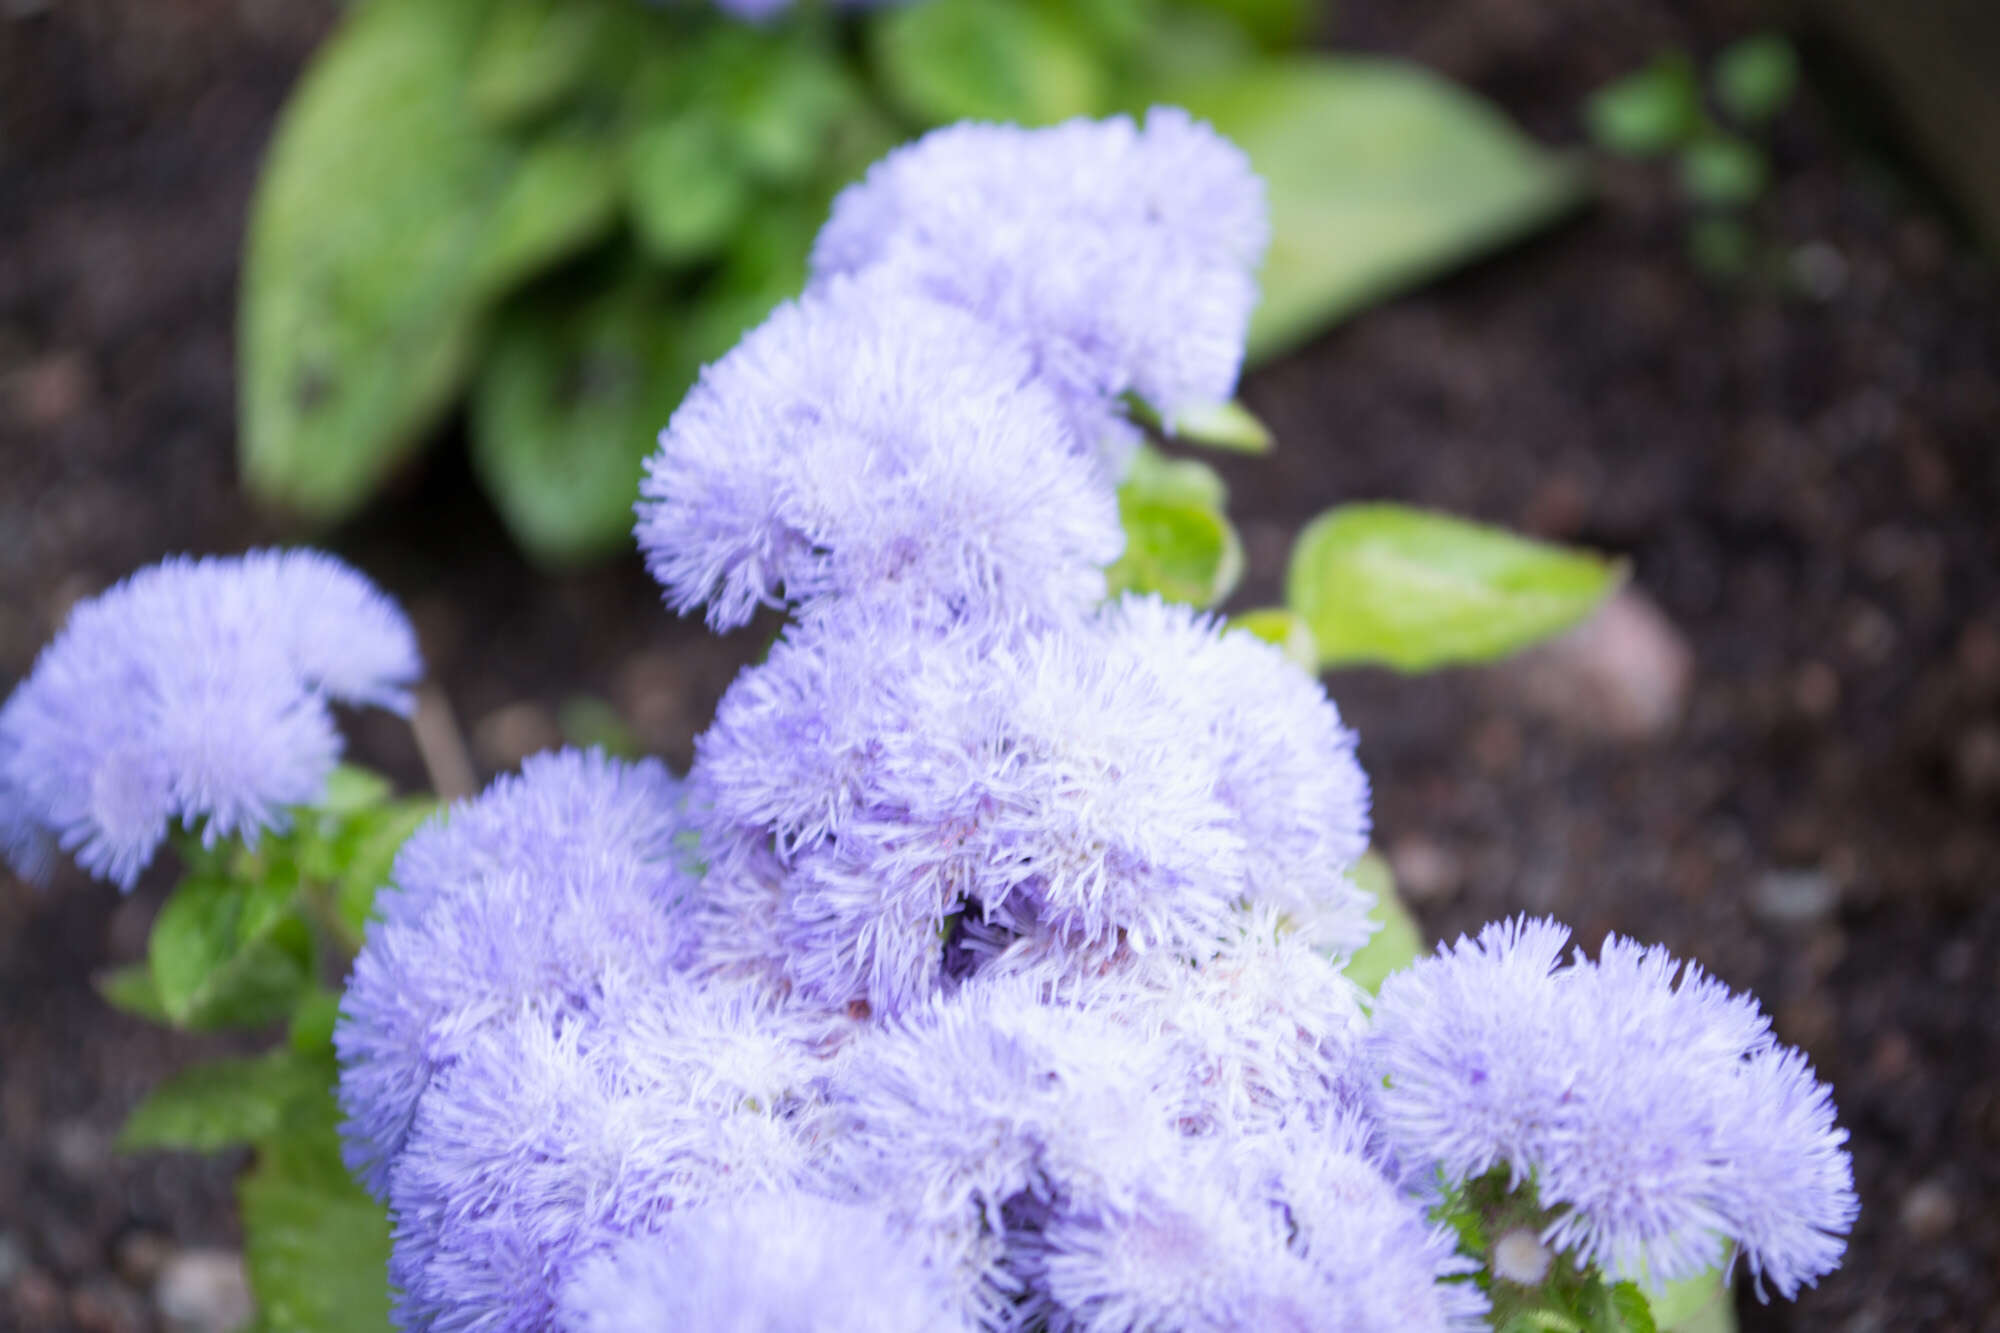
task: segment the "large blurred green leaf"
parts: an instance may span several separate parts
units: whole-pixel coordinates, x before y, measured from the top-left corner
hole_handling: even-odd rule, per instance
[[[872,26],[872,52],[878,76],[892,99],[908,114],[928,125],[965,119],[1045,124],[1074,116],[1102,113],[1110,97],[1111,80],[1086,28],[1057,5],[1029,3],[1024,0],[927,0],[885,11]]]
[[[1591,613],[1622,580],[1622,565],[1594,555],[1530,540],[1496,528],[1397,504],[1370,503],[1337,507],[1311,522],[1296,539],[1288,576],[1287,603],[1310,624],[1325,666],[1373,662],[1410,672],[1501,657],[1564,630]]]
[[[1273,234],[1261,279],[1264,295],[1251,329],[1250,355],[1257,359],[1285,349],[1347,314],[1545,224],[1582,198],[1584,177],[1577,165],[1540,149],[1480,98],[1416,66],[1367,57],[1299,57],[1259,62],[1227,76],[1194,82],[1164,98],[1185,105],[1243,148],[1267,183]]]
[[[587,77],[610,13],[603,0],[499,0],[480,36],[469,71],[469,90],[473,105],[483,118],[497,125],[512,126],[545,113],[557,105]]]
[[[539,560],[562,561],[596,556],[629,541],[643,460],[694,376],[696,365],[687,356],[679,331],[684,319],[641,281],[621,281],[576,304],[551,294],[519,301],[502,318],[475,388],[472,417],[474,465],[518,541]]]
[[[256,1057],[225,1059],[184,1069],[153,1089],[127,1118],[118,1140],[121,1151],[163,1149],[208,1152],[260,1140],[280,1131],[291,1108],[302,1100],[325,1096],[338,1077],[330,1048],[307,1055],[285,1046]]]
[[[369,0],[353,9],[301,81],[271,148],[250,221],[240,315],[242,456],[246,480],[261,497],[328,520],[355,507],[455,396],[476,355],[485,310],[497,294],[599,233],[614,220],[612,159],[596,163],[590,140],[571,125],[522,142],[488,125],[473,107],[465,74],[496,0]]]
[[[1667,1283],[1661,1291],[1649,1297],[1652,1315],[1661,1333],[1737,1333],[1732,1289],[1719,1269],[1693,1278]]]
[[[391,1232],[385,1210],[352,1180],[341,1162],[337,1132],[338,1112],[330,1092],[291,1106],[283,1129],[260,1145],[258,1165],[239,1180],[238,1192],[249,1277],[259,1308],[260,1328],[276,1333],[384,1333],[390,1326],[387,1269]]]

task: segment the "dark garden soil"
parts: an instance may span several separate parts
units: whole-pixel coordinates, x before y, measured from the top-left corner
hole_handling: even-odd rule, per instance
[[[1334,676],[1376,782],[1379,830],[1434,937],[1520,910],[1559,914],[1592,946],[1610,929],[1665,943],[1756,993],[1835,1086],[1865,1205],[1845,1268],[1793,1307],[1742,1302],[1748,1329],[2000,1330],[2000,560],[2000,282],[1900,165],[1836,106],[1827,52],[1814,50],[1815,91],[1777,129],[1775,186],[1753,215],[1767,263],[1732,285],[1703,281],[1686,258],[1687,219],[1666,168],[1617,167],[1595,209],[1548,236],[1363,317],[1249,380],[1245,394],[1283,441],[1274,457],[1225,463],[1251,559],[1243,604],[1274,599],[1291,531],[1332,501],[1392,496],[1619,552],[1692,649],[1694,685],[1680,723],[1648,739],[1624,739],[1534,701],[1533,672]],[[231,333],[237,244],[258,154],[291,76],[333,11],[323,0],[0,1],[0,686],[24,672],[71,602],[167,551],[233,549],[290,535],[234,489]],[[228,1043],[167,1035],[107,1010],[88,986],[93,970],[138,956],[165,884],[156,872],[130,900],[76,879],[39,894],[0,876],[0,1327],[154,1328],[151,1273],[174,1250],[238,1243],[228,1190],[238,1161],[114,1155],[120,1118],[152,1081]],[[387,506],[330,541],[404,599],[484,769],[548,742],[563,701],[584,693],[612,703],[646,744],[679,761],[754,637],[716,640],[665,615],[635,559],[581,575],[536,575],[511,552],[450,448],[402,480]],[[1645,0],[1342,0],[1331,41],[1416,57],[1488,93],[1546,142],[1576,143],[1582,95],[1676,41],[1705,50],[1754,26],[1753,14]],[[418,782],[416,750],[397,724],[364,717],[352,729],[360,756]]]

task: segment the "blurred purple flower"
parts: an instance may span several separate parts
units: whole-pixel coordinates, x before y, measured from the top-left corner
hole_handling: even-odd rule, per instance
[[[130,889],[175,821],[200,830],[205,843],[286,825],[288,807],[317,801],[342,748],[328,701],[408,711],[408,688],[422,671],[413,634],[401,611],[359,573],[325,554],[302,550],[253,552],[241,557],[175,558],[142,570],[79,606],[0,711],[0,839],[15,870],[30,879],[45,875],[58,844],[89,873]]]

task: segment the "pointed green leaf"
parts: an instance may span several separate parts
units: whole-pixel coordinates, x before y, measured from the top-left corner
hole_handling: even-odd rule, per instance
[[[240,315],[242,463],[247,484],[262,498],[326,520],[350,513],[455,398],[472,364],[487,307],[500,292],[610,224],[611,163],[598,164],[572,129],[524,142],[487,126],[472,106],[464,75],[496,0],[372,0],[354,7],[317,55],[284,113],[259,184],[247,237]]]
[[[1235,452],[1262,454],[1272,450],[1274,440],[1268,427],[1239,402],[1231,401],[1179,411],[1167,426],[1175,440]]]
[[[281,1129],[289,1109],[303,1099],[326,1096],[338,1076],[330,1048],[307,1056],[287,1047],[252,1058],[225,1059],[185,1069],[153,1089],[128,1117],[117,1142],[120,1151],[167,1150],[210,1152],[263,1139]]]
[[[440,808],[437,800],[428,797],[411,797],[352,816],[339,831],[333,845],[336,869],[334,906],[340,921],[350,933],[351,942],[362,939],[378,888],[388,883],[395,857],[409,837]]]
[[[1619,1329],[1626,1333],[1659,1333],[1651,1308],[1644,1293],[1632,1282],[1621,1282],[1609,1287],[1609,1301]]]
[[[606,6],[596,0],[501,0],[480,35],[470,70],[469,96],[480,117],[497,126],[512,127],[549,112],[588,76],[597,41],[609,17]]]
[[[1450,516],[1394,504],[1345,505],[1321,516],[1303,529],[1292,552],[1286,602],[1309,621],[1326,666],[1367,663],[1414,671],[1501,658],[1574,625],[1595,609],[1622,581],[1623,566],[1589,553],[1558,547]]]
[[[1219,510],[1226,508],[1228,496],[1226,484],[1214,468],[1197,459],[1171,457],[1148,445],[1142,445],[1133,455],[1121,485],[1121,493],[1135,499],[1196,505]]]
[[[190,878],[178,885],[156,919],[149,942],[149,964],[162,1009],[172,1022],[182,1027],[257,1026],[284,1018],[309,983],[313,953],[310,933],[290,906],[290,897],[282,886]]]
[[[1208,120],[1245,150],[1267,184],[1273,237],[1261,277],[1264,295],[1250,334],[1251,357],[1260,360],[1297,343],[1348,313],[1542,226],[1581,200],[1585,180],[1577,165],[1538,148],[1485,101],[1418,67],[1383,59],[1299,57],[1260,62],[1229,76],[1195,83],[1166,97]]]
[[[476,384],[472,416],[474,465],[517,540],[537,559],[556,562],[586,558],[628,545],[643,461],[697,370],[685,355],[676,335],[681,318],[642,282],[625,282],[567,303],[557,293],[512,305],[496,329],[492,349]]]
[[[698,111],[639,131],[628,143],[625,162],[627,195],[634,224],[647,251],[670,264],[680,264],[706,257],[721,249],[753,203],[751,182],[710,116]]]
[[[93,984],[107,1003],[119,1011],[163,1025],[170,1025],[172,1021],[161,998],[149,964],[143,961],[102,971],[93,977]]]

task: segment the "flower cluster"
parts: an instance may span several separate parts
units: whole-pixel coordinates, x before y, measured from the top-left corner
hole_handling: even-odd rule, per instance
[[[1132,395],[1166,412],[1231,391],[1263,232],[1261,191],[1237,152],[1177,111],[1145,122],[947,129],[894,155],[840,199],[816,249],[814,286],[711,367],[662,435],[640,506],[639,538],[673,605],[731,627],[767,604],[793,612],[783,637],[729,688],[686,776],[585,752],[547,754],[428,822],[401,849],[349,981],[336,1033],[347,1162],[391,1213],[397,1320],[407,1328],[618,1333],[645,1328],[1097,1333],[1287,1329],[1396,1333],[1478,1329],[1551,1268],[1655,1283],[1742,1257],[1787,1296],[1837,1264],[1855,1199],[1827,1091],[1746,998],[1625,940],[1563,967],[1560,926],[1517,921],[1423,961],[1368,1003],[1339,968],[1370,930],[1351,871],[1369,839],[1368,787],[1350,733],[1320,685],[1268,643],[1152,597],[1105,602],[1102,568],[1120,549],[1114,485]],[[417,667],[405,623],[349,570],[310,556],[260,556],[152,569],[80,612],[0,718],[0,825],[20,861],[51,837],[128,883],[173,816],[220,837],[271,825],[322,780],[336,746],[325,700],[398,704]],[[1533,1224],[1487,1241],[1455,1223],[1484,1189]]]
[[[317,801],[342,748],[328,702],[408,710],[410,686],[422,671],[412,630],[400,611],[360,573],[317,551],[262,551],[241,557],[169,560],[141,571],[73,610],[67,624],[0,710],[0,851],[24,879],[45,879],[58,846],[94,875],[130,889],[175,822],[200,831],[205,842],[284,826],[287,808]]]
[[[1332,701],[1273,646],[1149,597],[1104,603],[1101,569],[1120,549],[1113,490],[1130,394],[1168,411],[1231,391],[1263,228],[1260,191],[1238,153],[1178,112],[1145,122],[947,129],[895,154],[840,199],[815,251],[815,283],[702,376],[649,463],[638,536],[673,605],[729,628],[767,604],[792,610],[790,628],[725,694],[686,779],[592,755],[545,756],[411,839],[357,964],[338,1035],[350,1162],[392,1209],[400,1316],[409,1327],[1175,1330],[1481,1328],[1501,1261],[1465,1253],[1432,1213],[1491,1170],[1539,1193],[1532,1248],[1650,1282],[1718,1263],[1730,1244],[1787,1294],[1833,1266],[1854,1204],[1826,1092],[1745,1000],[1618,940],[1595,962],[1554,969],[1559,927],[1516,924],[1392,982],[1372,1017],[1337,962],[1368,937],[1367,902],[1348,875],[1368,840],[1368,785]]]

